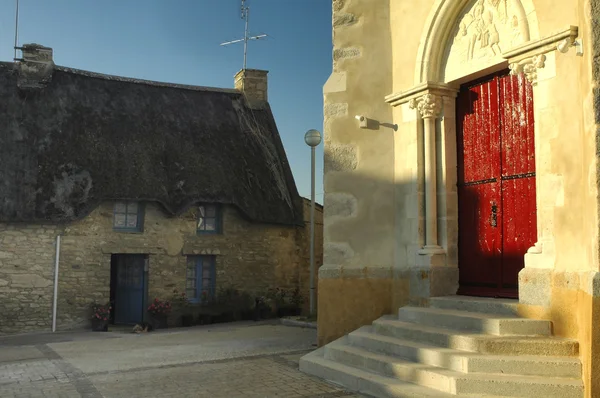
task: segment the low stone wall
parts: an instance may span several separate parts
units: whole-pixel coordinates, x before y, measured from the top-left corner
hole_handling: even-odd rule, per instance
[[[374,320],[384,315],[392,314],[392,292],[394,284],[390,270],[361,268],[362,269],[347,269],[341,268],[336,271],[322,270],[319,275],[319,285],[320,299],[318,303],[318,345],[322,346],[362,326],[369,324]]]

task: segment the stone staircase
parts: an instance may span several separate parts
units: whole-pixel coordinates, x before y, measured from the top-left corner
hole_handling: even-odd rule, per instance
[[[385,316],[303,357],[300,361],[300,370],[343,386],[347,389],[376,397],[451,397],[492,398],[509,397],[580,398],[584,395],[577,341],[552,337],[551,322],[517,317],[517,300],[475,298],[460,296],[431,298],[429,308],[407,306],[400,309],[398,316]]]

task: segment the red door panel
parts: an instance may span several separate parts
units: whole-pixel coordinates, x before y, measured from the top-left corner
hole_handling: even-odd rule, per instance
[[[502,282],[501,289],[517,289],[518,273],[524,266],[524,255],[529,247],[535,244],[537,237],[536,206],[535,162],[533,87],[523,76],[506,76],[501,79],[500,102],[502,106],[501,129],[502,179],[502,204],[504,227],[502,233],[503,239]]]
[[[535,176],[533,101],[532,86],[521,76],[512,76],[502,73],[482,79],[462,87],[457,100],[458,193],[459,201],[459,294],[488,296],[517,297],[518,272],[524,267],[524,254],[535,242],[537,235],[536,224]]]
[[[503,220],[502,239],[502,273],[501,288],[507,291],[517,291],[518,273],[524,266],[524,256],[528,249],[535,244],[537,237],[535,176],[526,178],[516,178],[502,181],[502,216]]]
[[[529,173],[535,173],[534,119],[533,98],[533,90],[531,85],[524,77],[516,76],[505,76],[500,81],[499,99],[502,107],[501,118],[501,139],[502,177],[511,176]]]
[[[493,218],[493,210],[497,212],[501,201],[500,178],[500,139],[498,95],[498,85],[495,79],[462,90],[458,98],[457,108],[462,117],[458,119],[458,176],[460,213],[459,244],[469,250],[459,250],[460,280],[461,294],[496,288],[501,264],[501,235],[498,226],[498,217]]]
[[[496,288],[501,262],[501,251],[502,243],[499,225],[494,226],[493,206],[499,207],[500,197],[500,182],[494,182],[467,186],[463,187],[459,199],[461,203],[461,226],[459,230],[459,241],[461,245],[469,250],[459,250],[460,278],[461,289],[468,288],[467,290],[476,291]],[[496,216],[495,224],[502,221]],[[469,225],[469,228],[464,228],[463,225]],[[465,294],[462,290],[459,294]]]
[[[458,104],[458,109],[463,112],[463,117],[459,121],[458,131],[459,139],[458,146],[459,162],[458,179],[459,183],[471,183],[491,179],[498,177],[500,170],[500,129],[498,123],[499,114],[498,101],[498,86],[496,81],[491,81],[471,88],[461,93]]]

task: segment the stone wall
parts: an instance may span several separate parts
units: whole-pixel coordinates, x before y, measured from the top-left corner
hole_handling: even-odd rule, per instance
[[[304,227],[295,227],[254,224],[243,218],[236,208],[227,206],[223,210],[223,233],[214,235],[196,235],[197,209],[193,208],[180,217],[168,217],[158,204],[146,203],[143,233],[115,232],[112,227],[113,203],[106,203],[101,205],[83,220],[64,226],[0,225],[0,333],[9,333],[50,329],[51,323],[56,235],[61,234],[57,329],[64,330],[88,326],[91,302],[108,303],[110,296],[111,254],[147,254],[149,259],[148,280],[148,298],[170,298],[175,288],[182,292],[185,288],[186,255],[211,254],[216,255],[216,286],[237,288],[254,295],[264,294],[269,287],[293,288],[299,286],[308,301],[309,254],[308,250],[309,224]],[[317,239],[317,253],[322,252],[322,239]],[[308,222],[308,208],[305,204],[305,218]],[[319,221],[319,210],[316,214]]]
[[[333,71],[324,87],[324,188],[325,192],[324,237],[324,263],[319,272],[319,293],[318,337],[320,346],[355,329],[385,313],[391,312],[391,281],[395,246],[394,231],[395,219],[394,215],[396,185],[394,179],[394,141],[397,134],[390,126],[393,111],[382,99],[392,91],[392,66],[389,0],[334,0],[333,5]],[[367,118],[366,128],[361,128],[355,115],[361,115]]]
[[[55,240],[61,229],[55,226],[35,225],[10,225],[0,224],[0,332],[11,332],[46,329],[51,326],[53,284],[55,249]]]

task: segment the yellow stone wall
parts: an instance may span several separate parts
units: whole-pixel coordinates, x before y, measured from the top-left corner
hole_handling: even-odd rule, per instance
[[[451,280],[459,265],[457,243],[458,230],[454,101],[449,93],[443,99],[443,118],[438,122],[437,149],[438,240],[446,255],[426,264],[417,252],[422,245],[425,226],[422,123],[407,99],[412,89],[428,82],[447,84],[447,94],[465,82],[508,67],[520,57],[512,50],[547,38],[553,44],[544,49],[544,67],[533,70],[538,74],[534,86],[538,228],[538,244],[525,256],[526,268],[520,273],[519,290],[522,315],[553,320],[555,334],[580,340],[587,397],[600,394],[600,366],[600,330],[598,322],[600,296],[597,147],[600,103],[593,60],[600,55],[599,6],[591,0],[531,0],[509,1],[509,24],[492,21],[500,37],[496,56],[476,54],[471,62],[466,62],[467,44],[455,36],[466,13],[475,14],[475,0],[334,0],[333,5],[333,73],[324,88],[325,110],[325,170],[324,263],[319,275],[319,344],[324,344],[409,302],[426,306],[427,297],[452,291],[452,285],[441,285],[444,280]],[[574,46],[566,53],[557,52],[552,37],[572,26],[578,27],[577,39],[582,39],[583,56],[577,55]],[[356,115],[367,117],[367,128],[361,128]]]
[[[392,124],[392,109],[381,100],[392,88],[392,58],[389,49],[391,44],[388,0],[373,0],[362,2],[335,0],[333,4],[333,72],[324,88],[324,173],[325,196],[324,203],[324,262],[319,272],[319,342],[326,343],[391,309],[391,271],[394,259],[394,208],[395,204],[394,163],[394,130],[382,124]],[[372,119],[366,129],[360,129],[355,116],[364,115]]]

